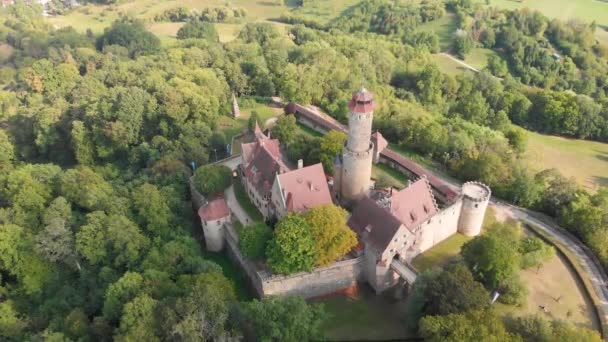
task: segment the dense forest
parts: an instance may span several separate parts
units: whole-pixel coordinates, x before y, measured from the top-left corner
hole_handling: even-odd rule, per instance
[[[491,185],[497,194],[523,206],[538,209],[558,218],[590,245],[604,263],[608,265],[608,190],[590,195],[554,170],[536,172],[524,160],[525,131],[510,122],[543,131],[605,140],[608,136],[606,112],[606,87],[600,75],[607,62],[594,45],[572,42],[579,34],[567,35],[563,23],[548,24],[540,36],[553,44],[561,40],[564,59],[573,56],[569,70],[541,71],[547,78],[524,77],[538,67],[509,60],[503,82],[487,72],[452,77],[442,74],[428,58],[435,38],[408,39],[402,26],[415,26],[455,10],[467,19],[474,7],[452,4],[445,9],[432,2],[422,8],[405,6],[395,13],[386,4],[377,6],[379,13],[396,16],[386,21],[375,15],[362,26],[358,17],[376,10],[374,6],[338,20],[332,28],[293,25],[286,36],[269,23],[246,24],[235,41],[219,44],[217,31],[207,21],[194,19],[181,28],[177,43],[165,46],[136,19],[123,17],[100,35],[50,27],[41,16],[41,8],[19,3],[2,10],[0,28],[0,261],[0,337],[18,340],[228,340],[251,335],[259,339],[296,340],[319,339],[323,309],[295,298],[244,302],[220,267],[208,258],[192,235],[192,211],[188,203],[187,183],[191,162],[201,166],[209,162],[212,149],[223,148],[226,142],[218,121],[230,112],[230,96],[282,96],[285,100],[318,105],[341,121],[345,119],[349,94],[364,80],[377,96],[376,124],[388,140],[433,159],[462,180],[481,180]],[[331,157],[310,151],[321,143],[295,136],[288,149],[291,158],[313,158],[330,165]],[[515,14],[503,15],[506,21],[483,19],[501,38]],[[595,75],[593,82],[576,83],[568,73]],[[517,29],[515,40],[525,40],[526,34],[540,33]],[[429,319],[421,327],[431,338],[433,321]],[[474,312],[457,319],[475,322]],[[529,85],[546,87],[541,91],[529,92]],[[503,48],[498,38],[491,47]],[[548,114],[569,118],[562,122]]]

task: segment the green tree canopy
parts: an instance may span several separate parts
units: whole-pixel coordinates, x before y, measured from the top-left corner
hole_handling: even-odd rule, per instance
[[[319,266],[329,265],[343,256],[354,248],[357,244],[357,238],[354,232],[347,226],[346,222],[347,212],[340,207],[331,204],[316,207],[309,210],[303,216],[311,229],[315,245],[316,253],[315,264]]]
[[[240,317],[242,322],[247,327],[251,327],[258,341],[284,341],[293,342],[319,340],[323,340],[323,332],[322,325],[327,316],[322,306],[318,304],[307,304],[305,300],[299,297],[289,297],[281,298],[274,297],[261,301],[256,300],[241,304]]]
[[[193,180],[195,188],[202,194],[205,196],[212,196],[222,192],[230,186],[232,177],[232,171],[227,167],[223,165],[206,165],[198,168],[194,173]]]
[[[333,170],[334,162],[336,156],[341,153],[347,138],[346,134],[335,130],[330,131],[321,137],[320,142],[320,159],[323,165],[324,169],[327,174],[333,174]]]
[[[295,213],[290,213],[279,222],[275,228],[275,233],[273,238],[270,242],[266,252],[268,265],[274,272],[284,274],[289,274],[302,271],[311,271],[316,261],[316,248],[311,228],[308,223],[302,215]]]
[[[177,39],[185,39],[192,38],[203,39],[215,42],[219,42],[219,36],[216,30],[214,24],[197,20],[191,20],[179,29],[177,33]]]
[[[461,263],[454,263],[448,265],[439,273],[423,284],[423,291],[426,303],[425,309],[425,313],[429,315],[444,315],[488,308],[490,304],[490,297],[488,293],[480,283],[474,280],[473,276],[466,266]]]
[[[101,50],[110,45],[118,45],[127,48],[128,52],[131,57],[136,57],[142,55],[151,54],[156,52],[161,48],[160,40],[153,34],[147,31],[143,23],[135,20],[124,19],[115,22],[97,40],[97,47]]]
[[[263,259],[265,256],[267,246],[273,235],[272,229],[263,223],[256,223],[245,227],[239,231],[239,245],[243,255],[254,260]]]
[[[297,134],[298,129],[295,116],[291,115],[287,115],[279,118],[276,123],[272,130],[272,135],[281,142],[282,145],[289,146],[293,142]]]
[[[420,323],[420,334],[425,341],[438,342],[484,341],[518,342],[523,340],[519,336],[509,333],[505,328],[504,324],[500,318],[490,310],[481,310],[455,314],[451,314],[443,316],[428,316],[423,318]]]

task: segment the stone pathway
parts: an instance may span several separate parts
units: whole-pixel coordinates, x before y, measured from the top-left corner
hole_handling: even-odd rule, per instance
[[[225,192],[225,197],[227,204],[229,208],[233,214],[241,223],[244,226],[251,224],[253,221],[241,206],[236,197],[234,190],[234,186],[232,184]]]

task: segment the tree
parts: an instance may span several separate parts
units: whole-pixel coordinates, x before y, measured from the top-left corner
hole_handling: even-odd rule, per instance
[[[423,318],[420,322],[420,335],[427,341],[435,342],[486,341],[499,341],[503,342],[514,341],[521,341],[520,337],[507,332],[501,318],[489,310],[479,310],[456,314],[451,314],[443,316],[428,316]]]
[[[341,153],[347,138],[346,134],[342,132],[334,130],[332,130],[325,134],[320,140],[320,159],[323,165],[324,169],[327,174],[333,174],[333,170],[334,162],[336,156]]]
[[[272,297],[262,301],[255,300],[241,304],[241,308],[240,312],[242,324],[244,324],[244,330],[248,327],[252,329],[258,341],[301,341],[322,340],[323,336],[322,325],[327,316],[322,306],[315,304],[307,304],[305,300],[299,297],[286,297],[284,298]]]
[[[46,259],[51,262],[62,262],[66,263],[74,261],[75,253],[74,238],[73,233],[67,225],[65,220],[61,218],[53,218],[46,226],[36,237],[36,251]]]
[[[540,341],[544,342],[555,341],[567,341],[596,342],[603,341],[597,332],[589,329],[577,327],[571,323],[557,320],[549,321],[543,317],[530,315],[519,317],[510,317],[506,320],[507,328],[510,332],[519,334],[525,341]]]
[[[205,196],[212,196],[222,192],[230,186],[232,177],[232,171],[227,167],[223,165],[205,165],[198,168],[194,173],[193,180],[196,190]]]
[[[8,136],[4,130],[0,130],[0,170],[4,170],[9,168],[15,156],[14,152],[14,148]]]
[[[239,245],[242,252],[246,257],[254,260],[263,259],[265,254],[268,243],[273,238],[273,232],[265,223],[256,223],[245,227],[239,231]]]
[[[542,241],[540,238],[534,236],[530,236],[525,238],[520,242],[519,247],[519,251],[522,255],[521,262],[521,266],[523,269],[540,266],[543,263],[555,255],[555,249],[551,246]]]
[[[488,308],[490,304],[490,298],[488,292],[484,289],[483,285],[474,280],[473,276],[464,264],[460,263],[453,263],[448,265],[439,273],[426,282],[423,289],[424,297],[426,302],[425,313],[429,315],[444,315]]]
[[[88,167],[77,167],[79,168],[67,170],[60,179],[60,190],[64,197],[69,201],[83,208],[90,210],[94,210],[105,209],[105,206],[113,191],[110,185],[98,174]]]
[[[329,265],[343,256],[354,248],[358,244],[356,234],[346,225],[347,212],[343,209],[337,206],[331,204],[329,205],[318,206],[309,210],[304,214],[304,218],[311,229],[315,245],[316,253],[315,265],[319,266]]]
[[[19,313],[15,310],[13,301],[9,300],[0,303],[0,337],[9,338],[17,338],[28,324],[20,317]]]
[[[298,129],[295,116],[291,115],[286,115],[279,118],[276,123],[272,130],[273,136],[280,141],[283,145],[288,146],[293,142],[296,136]]]
[[[161,44],[159,39],[153,34],[147,31],[143,23],[139,21],[135,21],[127,19],[124,19],[119,21],[114,22],[111,27],[105,30],[104,34],[99,37],[97,41],[97,46],[99,50],[103,51],[105,47],[112,45],[118,45],[127,48],[130,56],[134,58],[143,55],[152,54],[160,50]]]
[[[122,277],[108,287],[106,291],[104,304],[103,305],[103,316],[109,321],[116,321],[121,317],[122,309],[125,304],[139,295],[143,287],[143,278],[139,273],[131,272],[126,272]]]
[[[79,253],[92,264],[108,263],[110,259],[115,267],[132,267],[137,263],[147,249],[150,243],[149,239],[140,232],[139,227],[125,216],[117,215],[112,215],[108,216],[103,212],[97,211],[87,215],[87,219],[86,224],[82,226],[76,235],[76,248]]]
[[[513,276],[518,272],[520,263],[520,256],[517,250],[513,246],[512,242],[499,236],[499,234],[487,234],[477,237],[462,246],[461,253],[469,268],[477,279],[481,280],[489,289],[495,289],[505,280]]]
[[[191,20],[179,29],[177,33],[177,39],[185,39],[192,38],[203,39],[215,42],[219,42],[219,36],[216,30],[214,24],[197,20]]]
[[[466,56],[474,46],[474,42],[469,33],[462,30],[458,30],[455,36],[454,43],[454,48],[457,54],[461,59],[465,59]]]
[[[248,129],[250,132],[254,132],[254,130],[257,123],[259,126],[259,116],[257,112],[256,111],[252,111],[250,116],[248,120]]]
[[[170,222],[172,214],[165,198],[155,185],[147,183],[136,188],[132,195],[135,208],[138,215],[139,221],[154,236],[166,236],[171,232],[170,227]]]
[[[270,242],[266,252],[268,265],[274,273],[289,274],[302,271],[309,271],[313,268],[316,258],[316,249],[313,235],[310,227],[302,215],[295,213],[290,213],[279,222],[275,228],[274,238]]]
[[[167,301],[162,304],[161,310],[164,320],[161,324],[162,330],[166,332],[166,339],[175,339],[192,341],[197,340],[222,340],[230,336],[227,327],[230,307],[237,300],[232,283],[219,272],[210,272],[202,274],[186,276],[182,276],[182,287],[186,295],[174,301]]]
[[[154,299],[145,294],[144,294],[135,298],[131,301],[125,304],[123,312],[120,321],[120,326],[118,330],[117,339],[127,341],[160,341],[160,339],[156,336],[155,331],[156,322],[155,317],[155,310],[158,302]]]

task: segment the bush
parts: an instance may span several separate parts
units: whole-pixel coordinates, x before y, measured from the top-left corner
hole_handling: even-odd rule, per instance
[[[524,283],[523,283],[518,275],[513,276],[503,281],[498,290],[501,294],[498,299],[499,302],[506,304],[515,305],[520,306],[525,305],[527,299],[528,291]]]
[[[266,225],[262,223],[257,223],[252,225],[247,226],[240,230],[239,235],[239,243],[241,251],[247,258],[257,260],[265,258],[265,253],[268,243],[272,238],[273,234],[272,230]]]
[[[97,48],[103,52],[105,46],[112,45],[119,45],[127,48],[129,52],[129,56],[134,58],[141,55],[152,54],[160,50],[161,44],[159,39],[153,34],[146,30],[142,22],[138,21],[130,21],[124,18],[123,20],[117,21],[98,38],[97,43]]]
[[[232,171],[228,167],[221,165],[206,165],[199,168],[195,171],[193,179],[195,189],[205,196],[213,195],[222,192],[230,186],[231,182]]]
[[[177,33],[177,38],[180,39],[196,38],[197,39],[204,39],[215,42],[219,42],[219,36],[213,24],[194,20],[195,21],[190,21],[180,28]]]

